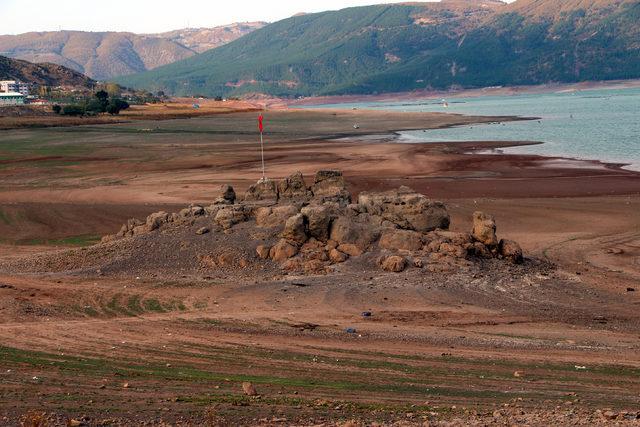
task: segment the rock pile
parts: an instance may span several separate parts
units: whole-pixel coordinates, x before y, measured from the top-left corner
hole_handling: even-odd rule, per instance
[[[522,250],[516,242],[497,238],[494,217],[477,211],[473,217],[473,227],[470,233],[448,231],[450,219],[446,206],[404,186],[392,191],[361,193],[354,204],[341,171],[318,171],[312,185],[307,186],[302,173],[298,172],[280,181],[262,180],[249,188],[239,200],[233,188],[227,185],[223,186],[209,207],[193,205],[174,214],[160,212],[150,215],[144,222],[133,219],[124,224],[118,235],[102,238],[106,242],[161,231],[174,225],[194,223],[194,219],[204,217],[207,232],[203,232],[202,221],[196,233],[206,239],[218,233],[234,233],[238,224],[248,224],[243,231],[255,249],[255,260],[279,263],[283,270],[310,273],[322,273],[357,256],[390,272],[401,272],[410,267],[436,271],[447,271],[483,259],[494,258],[505,259],[515,263],[523,262]]]

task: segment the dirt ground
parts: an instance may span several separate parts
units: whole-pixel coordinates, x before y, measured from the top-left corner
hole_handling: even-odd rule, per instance
[[[500,235],[520,242],[533,269],[486,264],[473,277],[420,272],[386,273],[356,263],[343,271],[321,276],[286,276],[267,268],[259,274],[207,271],[170,277],[133,266],[114,275],[73,271],[29,273],[3,268],[0,272],[0,425],[69,424],[71,419],[87,425],[476,425],[639,425],[640,395],[640,174],[597,163],[580,168],[571,160],[521,156],[471,154],[475,148],[500,147],[503,143],[413,145],[394,143],[393,131],[447,126],[461,123],[510,120],[437,114],[409,114],[356,111],[266,111],[266,175],[278,179],[300,169],[308,180],[318,168],[342,169],[353,193],[407,186],[448,203],[453,230],[469,231],[475,209],[495,215]],[[115,233],[124,221],[163,209],[174,212],[191,203],[211,203],[216,187],[230,182],[240,193],[261,176],[254,112],[195,118],[58,128],[4,130],[0,137],[0,265],[15,265],[15,260],[86,248],[105,234]],[[252,382],[259,396],[245,396],[241,383]]]

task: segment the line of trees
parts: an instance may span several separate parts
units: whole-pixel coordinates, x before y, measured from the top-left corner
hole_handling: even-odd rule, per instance
[[[57,114],[72,116],[97,115],[103,113],[107,113],[112,115],[116,115],[130,107],[129,103],[112,94],[104,90],[100,90],[93,95],[93,97],[86,99],[83,103],[71,104],[63,106],[57,105],[52,106],[52,110]]]

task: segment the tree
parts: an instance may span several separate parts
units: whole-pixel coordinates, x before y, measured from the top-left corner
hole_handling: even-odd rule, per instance
[[[107,111],[108,101],[106,102],[101,101],[103,100],[97,99],[92,99],[87,102],[87,103],[85,108],[87,112],[98,114],[99,113],[103,113]]]
[[[85,107],[81,105],[77,105],[73,104],[71,105],[67,105],[62,109],[62,113],[63,115],[76,116],[83,116],[85,113]]]
[[[105,85],[105,89],[111,98],[115,98],[120,97],[122,89],[121,88],[118,84],[112,83],[108,83]]]
[[[120,113],[120,111],[127,109],[130,107],[129,103],[123,100],[116,98],[110,101],[107,107],[106,112],[107,112],[112,115],[116,115]]]

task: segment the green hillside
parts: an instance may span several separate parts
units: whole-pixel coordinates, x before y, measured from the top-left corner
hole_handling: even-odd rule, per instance
[[[281,96],[301,96],[329,94],[391,92],[430,88],[469,87],[541,83],[546,82],[640,78],[640,1],[602,0],[597,7],[580,8],[581,1],[573,8],[554,9],[555,0],[520,0],[509,6],[494,1],[480,2],[450,0],[442,3],[421,3],[369,6],[293,17],[267,26],[224,46],[155,70],[121,78],[117,81],[127,86],[164,91],[178,95],[240,95],[257,92]]]

